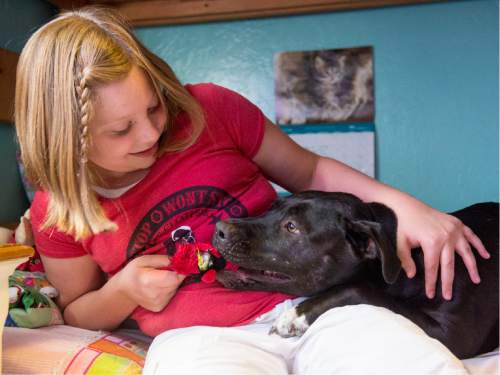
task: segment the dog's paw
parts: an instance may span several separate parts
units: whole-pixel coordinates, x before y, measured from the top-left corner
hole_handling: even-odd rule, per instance
[[[276,333],[282,337],[302,336],[309,327],[307,320],[305,315],[298,315],[295,307],[285,311],[277,318],[268,334],[272,334]]]

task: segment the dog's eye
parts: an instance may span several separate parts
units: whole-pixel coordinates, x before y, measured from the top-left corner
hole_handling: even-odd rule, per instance
[[[294,223],[290,221],[285,224],[285,228],[291,233],[299,233],[299,231],[295,224]]]

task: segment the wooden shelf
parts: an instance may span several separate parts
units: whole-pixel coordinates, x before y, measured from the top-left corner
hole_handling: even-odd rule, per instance
[[[2,261],[27,257],[30,257],[34,255],[34,249],[29,246],[20,245],[16,244],[4,244],[0,246],[0,261]]]
[[[91,5],[100,4],[118,9],[127,19],[132,26],[158,25],[192,23],[276,16],[282,16],[299,14],[348,10],[398,5],[406,5],[436,2],[445,0],[141,0],[48,0],[53,4],[63,9],[77,8],[84,5]]]
[[[18,54],[14,52],[1,48],[0,49],[0,122],[12,123],[13,121],[15,86],[15,77],[18,58]]]

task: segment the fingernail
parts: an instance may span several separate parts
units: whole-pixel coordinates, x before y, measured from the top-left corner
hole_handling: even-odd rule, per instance
[[[407,271],[406,273],[408,278],[413,278],[415,275],[415,273],[412,269],[411,271]]]
[[[452,296],[451,292],[445,292],[444,294],[444,298],[447,300],[451,300]]]
[[[473,281],[477,284],[481,282],[481,280],[479,276],[475,276]]]
[[[427,293],[428,298],[430,299],[434,298],[434,295],[435,291],[433,290],[429,290]]]

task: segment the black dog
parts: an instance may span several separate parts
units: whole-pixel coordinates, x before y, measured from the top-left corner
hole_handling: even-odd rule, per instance
[[[466,267],[457,255],[452,301],[442,299],[439,282],[434,299],[428,299],[425,294],[423,259],[422,251],[412,251],[417,267],[417,275],[409,280],[401,270],[401,264],[396,251],[396,238],[397,220],[393,211],[382,204],[363,202],[351,194],[316,192],[309,191],[278,200],[265,215],[256,218],[234,219],[219,222],[212,242],[227,260],[240,266],[239,271],[221,271],[216,278],[226,287],[238,289],[279,291],[299,296],[313,296],[279,318],[272,330],[283,336],[301,335],[321,314],[331,308],[348,305],[367,304],[385,307],[408,318],[419,326],[430,336],[439,340],[459,358],[468,358],[498,347],[499,293],[498,287],[499,215],[499,203],[476,204],[452,214],[460,219],[479,236],[492,256],[488,261],[476,256],[482,282],[476,285],[471,282]]]

